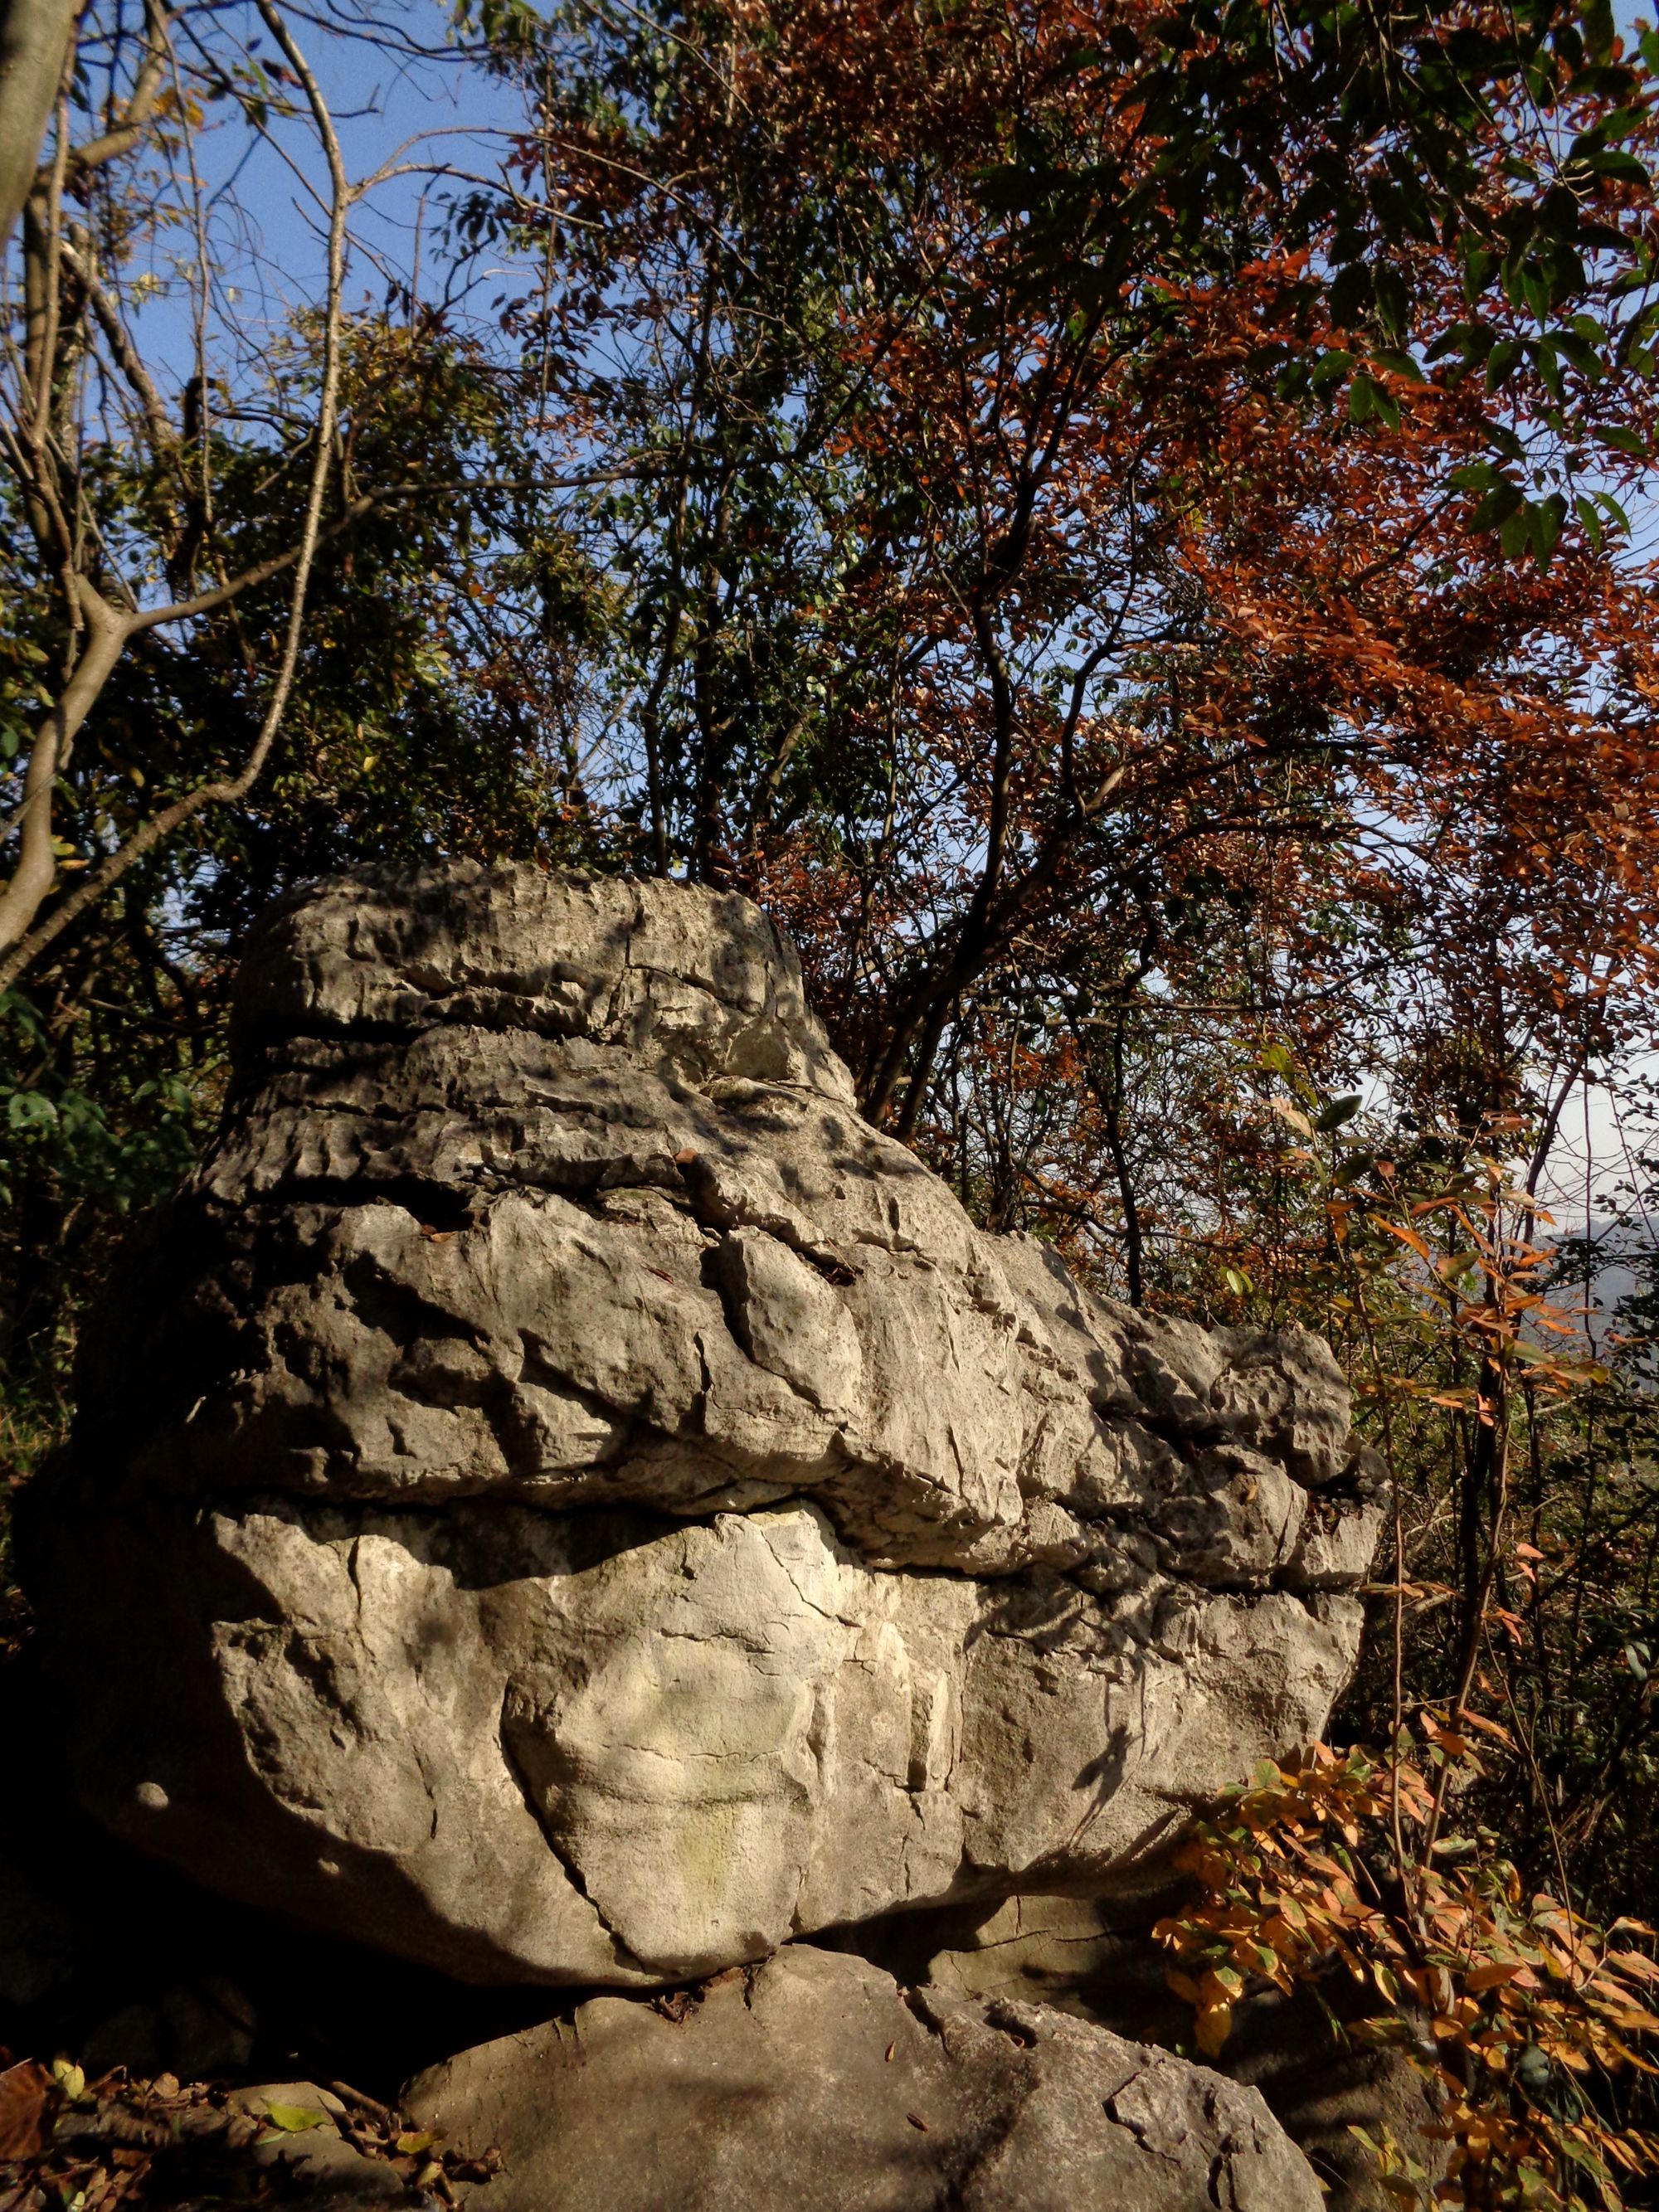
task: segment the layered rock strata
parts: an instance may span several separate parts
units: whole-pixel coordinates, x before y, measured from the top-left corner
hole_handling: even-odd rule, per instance
[[[116,1832],[227,1892],[479,1980],[662,1984],[761,1957],[787,1938],[908,1906],[1121,1877],[1194,1802],[1320,1729],[1353,1662],[1376,1510],[1339,1370],[1317,1339],[1160,1322],[1089,1296],[1042,1244],[978,1232],[948,1188],[857,1115],[850,1080],[808,1011],[793,951],[745,901],[670,885],[466,866],[413,878],[360,874],[290,899],[264,926],[241,975],[226,1120],[204,1165],[127,1255],[86,1352],[71,1467],[37,1521],[35,1583],[70,1707],[80,1790]]]

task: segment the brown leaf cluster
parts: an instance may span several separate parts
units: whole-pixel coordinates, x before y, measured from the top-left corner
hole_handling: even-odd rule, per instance
[[[1375,1995],[1371,2015],[1350,2033],[1403,2051],[1438,2092],[1438,2118],[1428,2132],[1452,2146],[1440,2202],[1472,2208],[1523,2203],[1616,2211],[1624,2183],[1659,2174],[1659,2139],[1620,2122],[1604,2090],[1623,2071],[1658,2072],[1651,2051],[1659,2030],[1651,1929],[1629,1919],[1601,1929],[1546,1892],[1528,1895],[1492,1838],[1437,1835],[1440,1773],[1479,1766],[1479,1737],[1507,1738],[1499,1724],[1468,1711],[1450,1717],[1425,1710],[1417,1717],[1415,1743],[1402,1741],[1387,1758],[1316,1745],[1283,1765],[1264,1761],[1254,1781],[1198,1822],[1181,1863],[1197,1885],[1194,1901],[1154,1931],[1176,1958],[1170,1986],[1193,2007],[1198,2049],[1213,2057],[1225,2046],[1236,2009],[1255,1989],[1291,1990],[1340,1969]]]

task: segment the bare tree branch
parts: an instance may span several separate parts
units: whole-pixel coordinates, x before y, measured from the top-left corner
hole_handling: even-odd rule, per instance
[[[66,240],[60,245],[61,258],[87,295],[117,365],[143,410],[153,452],[159,454],[178,441],[160,393],[127,332],[116,304],[96,276],[90,257]]]
[[[30,927],[53,881],[49,796],[73,738],[67,690],[31,758],[23,813],[24,854],[0,904],[0,948],[10,947],[0,962],[0,991],[8,989],[62,932],[183,823],[211,805],[234,802],[251,790],[269,758],[283,721],[297,664],[308,583],[322,529],[322,515],[332,461],[343,356],[343,295],[347,216],[353,198],[333,120],[313,74],[272,0],[256,0],[261,15],[304,89],[330,170],[331,201],[323,371],[313,465],[302,529],[294,561],[295,573],[282,658],[258,737],[240,772],[199,785],[151,817],[55,908],[44,923]],[[122,619],[109,641],[94,621],[75,673],[86,678],[72,707],[83,719],[133,631],[219,603],[234,593],[225,588],[169,610]],[[88,604],[99,599],[87,585]]]
[[[71,173],[83,174],[132,149],[140,142],[152,116],[163,84],[168,56],[167,31],[170,19],[155,0],[145,0],[145,54],[117,125],[93,139],[70,149],[68,159]]]

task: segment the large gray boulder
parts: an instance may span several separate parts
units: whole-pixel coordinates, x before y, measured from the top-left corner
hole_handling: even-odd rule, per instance
[[[411,2084],[405,2099],[416,2119],[474,2157],[497,2148],[504,2165],[488,2187],[462,2191],[478,2212],[658,2212],[664,2205],[815,2212],[1320,2212],[1321,2188],[1255,2090],[1037,2003],[986,2003],[932,1988],[907,1991],[866,1960],[793,1944],[757,1969],[733,1972],[668,2008],[617,1996],[596,1997],[561,2019],[465,2052]]]
[[[979,1233],[946,1186],[856,1114],[848,1079],[806,1008],[793,951],[745,901],[669,885],[465,866],[410,879],[360,874],[290,900],[267,921],[244,969],[224,1127],[198,1175],[129,1253],[86,1347],[71,1465],[35,1516],[33,1582],[67,1702],[79,1790],[112,1829],[226,1892],[477,1979],[661,1984],[760,1957],[784,1939],[897,1908],[1126,1875],[1197,1800],[1321,1729],[1354,1662],[1376,1512],[1340,1372],[1317,1339],[1163,1323],[1091,1297],[1041,1243]]]

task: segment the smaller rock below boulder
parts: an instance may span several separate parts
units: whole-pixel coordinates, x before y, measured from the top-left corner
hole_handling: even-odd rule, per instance
[[[1118,2035],[1151,2038],[1176,2049],[1191,2047],[1192,2012],[1169,1987],[1170,1956],[1152,1933],[1157,1921],[1185,1907],[1191,1893],[1166,1865],[1161,1881],[1154,1866],[1139,1894],[1016,1893],[991,1909],[970,1904],[842,1930],[836,1940],[905,1982],[921,1982],[992,2008],[1012,2003],[1054,2008]],[[1270,1987],[1234,2006],[1231,2031],[1213,2065],[1231,2081],[1257,2089],[1327,2191],[1327,2212],[1398,2212],[1399,2196],[1368,2144],[1389,2139],[1425,2171],[1431,2185],[1444,2174],[1448,2147],[1437,2135],[1437,2107],[1430,2079],[1398,2045],[1372,2045],[1361,2027],[1379,2008],[1376,1992],[1333,1958],[1317,1979],[1286,1996]]]
[[[656,2212],[663,2204],[747,2212],[922,2212],[942,2203],[982,2212],[1319,2212],[1321,2190],[1256,2091],[1042,2005],[983,2001],[943,1990],[906,1990],[866,1960],[795,1944],[755,1968],[732,1970],[687,1996],[654,2001],[602,1996],[562,2018],[461,2054],[411,2083],[404,2102],[416,2120],[472,2156],[499,2145],[505,2166],[487,2191],[468,2195],[481,2212]]]

